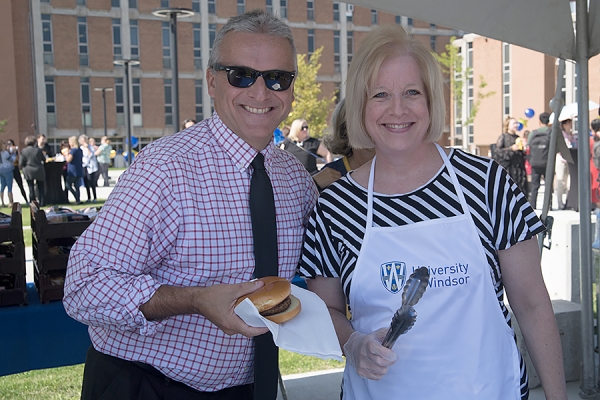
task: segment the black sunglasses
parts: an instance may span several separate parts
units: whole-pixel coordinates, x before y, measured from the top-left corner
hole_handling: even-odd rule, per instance
[[[301,130],[307,130],[310,128],[307,126],[303,126],[302,125]]]
[[[294,72],[290,72],[278,70],[258,71],[247,67],[235,66],[224,66],[220,64],[215,64],[213,68],[216,71],[226,71],[229,84],[235,87],[242,88],[246,88],[252,86],[261,75],[267,88],[274,91],[284,91],[288,89],[293,81],[295,74]]]

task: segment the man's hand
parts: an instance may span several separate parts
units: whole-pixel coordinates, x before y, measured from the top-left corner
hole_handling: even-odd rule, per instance
[[[264,327],[257,328],[248,326],[245,322],[234,313],[235,304],[238,298],[253,292],[265,285],[261,280],[236,284],[223,284],[204,287],[179,287],[164,285],[159,288],[149,301],[140,306],[140,310],[148,320],[153,320],[188,314],[201,314],[228,335],[241,334],[247,337],[254,337],[268,332],[268,328]]]

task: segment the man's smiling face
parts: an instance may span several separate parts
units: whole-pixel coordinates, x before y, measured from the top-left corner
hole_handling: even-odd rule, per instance
[[[215,71],[209,68],[207,72],[207,78],[209,94],[214,100],[214,107],[220,118],[234,133],[260,151],[267,145],[273,136],[274,130],[290,112],[293,99],[293,84],[285,91],[275,91],[267,89],[263,77],[259,77],[252,86],[245,88],[237,88],[228,83],[226,71]],[[228,32],[221,43],[219,64],[226,66],[239,66],[248,67],[258,71],[279,70],[293,72],[295,68],[292,46],[287,39],[263,34],[254,34],[242,32]]]

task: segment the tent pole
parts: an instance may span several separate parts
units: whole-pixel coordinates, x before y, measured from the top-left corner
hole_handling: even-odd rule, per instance
[[[578,125],[578,144],[579,206],[580,219],[579,234],[579,246],[581,294],[582,342],[582,366],[581,388],[580,397],[598,395],[595,373],[595,360],[593,322],[592,264],[591,205],[589,131],[588,55],[588,21],[587,0],[576,0],[576,57],[577,79]]]

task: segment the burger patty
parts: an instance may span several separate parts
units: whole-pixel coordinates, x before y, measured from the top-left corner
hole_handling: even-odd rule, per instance
[[[263,316],[268,316],[277,314],[285,311],[290,307],[291,303],[291,299],[288,295],[288,297],[280,303],[271,308],[264,311],[259,314]]]

